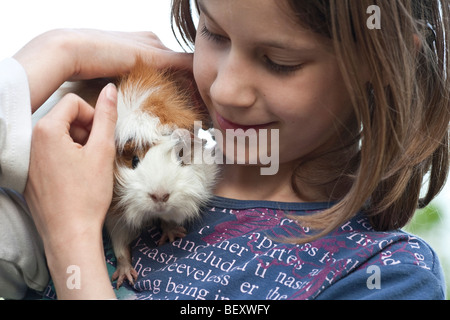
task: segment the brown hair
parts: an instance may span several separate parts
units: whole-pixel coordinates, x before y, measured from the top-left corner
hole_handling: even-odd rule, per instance
[[[335,182],[348,179],[349,187],[332,208],[312,216],[302,217],[298,221],[321,231],[314,239],[331,231],[364,209],[376,230],[390,230],[403,227],[413,215],[416,209],[426,206],[441,190],[447,178],[449,166],[450,76],[450,6],[443,0],[287,0],[283,3],[288,5],[300,25],[332,40],[341,71],[352,100],[358,132],[346,148],[348,156],[345,165],[333,166]],[[192,15],[191,0],[172,0],[172,28],[177,28],[183,42],[193,49],[196,33]],[[381,15],[381,29],[370,29],[367,24],[370,15],[366,11],[372,4],[379,7]],[[355,61],[362,61],[370,75],[369,81],[363,77]],[[420,193],[427,173],[429,177],[426,195],[420,200]],[[293,177],[293,189],[300,193],[295,183],[301,178],[300,170],[301,164]]]

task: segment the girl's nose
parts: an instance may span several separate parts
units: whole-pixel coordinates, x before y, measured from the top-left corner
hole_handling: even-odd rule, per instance
[[[210,89],[211,98],[218,104],[225,107],[250,107],[254,105],[256,101],[256,81],[255,74],[251,69],[251,65],[246,62],[237,53],[230,52],[226,59],[223,59],[221,64],[219,66],[216,77]]]

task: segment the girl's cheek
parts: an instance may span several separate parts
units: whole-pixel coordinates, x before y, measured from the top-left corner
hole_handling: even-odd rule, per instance
[[[214,65],[208,57],[208,56],[203,54],[201,50],[198,53],[196,47],[196,52],[194,56],[194,61],[193,72],[196,83],[203,100],[207,99],[207,95],[213,81],[213,75]]]

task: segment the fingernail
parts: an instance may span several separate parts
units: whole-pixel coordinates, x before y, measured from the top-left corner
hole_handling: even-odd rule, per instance
[[[111,101],[111,102],[116,103],[117,97],[117,90],[116,86],[112,83],[110,83],[106,86],[105,91],[106,89],[106,98]]]

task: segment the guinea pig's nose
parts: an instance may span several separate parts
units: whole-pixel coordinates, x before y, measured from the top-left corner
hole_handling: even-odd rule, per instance
[[[149,193],[149,197],[155,202],[157,203],[161,202],[164,203],[168,201],[170,197],[170,194],[168,193]]]

